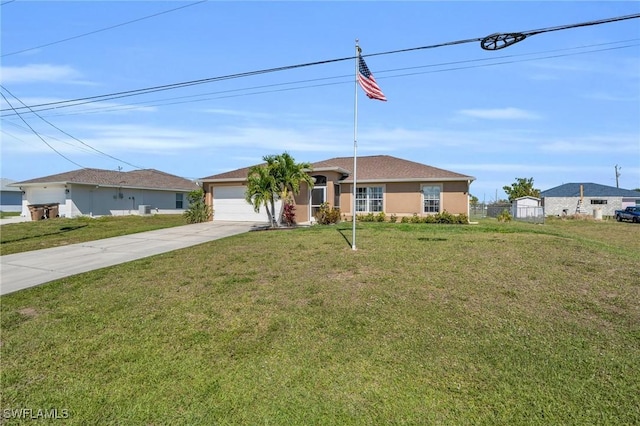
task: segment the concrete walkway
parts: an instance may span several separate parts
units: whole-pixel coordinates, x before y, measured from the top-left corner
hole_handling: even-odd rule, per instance
[[[0,256],[0,296],[54,280],[89,271],[188,247],[261,228],[266,224],[243,222],[207,222],[158,230],[46,249],[15,254]]]

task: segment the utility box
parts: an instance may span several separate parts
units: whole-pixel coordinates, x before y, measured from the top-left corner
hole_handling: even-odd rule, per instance
[[[139,205],[139,214],[142,215],[150,215],[151,213],[151,206],[149,205]]]

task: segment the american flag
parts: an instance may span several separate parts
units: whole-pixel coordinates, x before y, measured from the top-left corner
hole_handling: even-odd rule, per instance
[[[357,78],[358,82],[367,95],[371,99],[375,99],[383,101],[387,101],[387,99],[378,85],[373,75],[370,71],[363,58],[358,54],[358,73]]]

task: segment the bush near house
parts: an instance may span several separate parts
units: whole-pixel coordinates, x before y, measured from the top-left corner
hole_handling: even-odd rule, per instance
[[[332,208],[329,204],[325,202],[320,207],[318,211],[315,216],[317,223],[326,225],[329,224],[337,224],[340,220],[340,212],[339,208]]]

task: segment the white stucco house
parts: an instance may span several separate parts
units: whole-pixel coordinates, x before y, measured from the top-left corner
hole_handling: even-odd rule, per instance
[[[165,214],[182,214],[188,207],[188,193],[199,188],[197,184],[187,179],[152,169],[135,170],[126,172],[87,168],[13,183],[10,186],[18,189],[22,194],[21,215],[35,220],[47,217],[62,217],[120,215],[132,215],[156,213]]]

